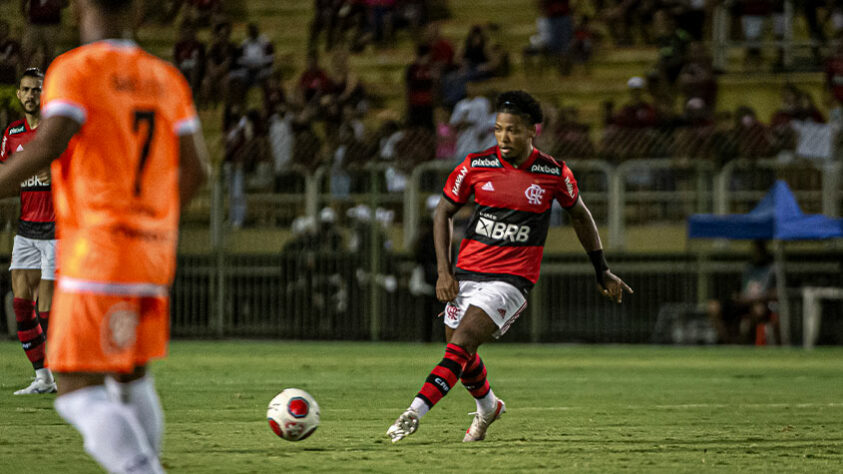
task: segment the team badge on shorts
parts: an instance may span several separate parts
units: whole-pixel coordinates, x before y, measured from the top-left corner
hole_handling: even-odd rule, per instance
[[[447,320],[452,321],[458,321],[460,314],[460,309],[452,304],[447,304],[445,311],[445,316]]]
[[[138,311],[129,304],[120,302],[111,307],[106,314],[102,330],[102,348],[105,353],[119,353],[130,347],[135,343],[139,318]]]

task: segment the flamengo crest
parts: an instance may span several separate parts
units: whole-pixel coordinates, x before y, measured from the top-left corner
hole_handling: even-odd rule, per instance
[[[542,187],[537,184],[532,184],[526,189],[524,193],[528,200],[529,204],[534,205],[541,205],[543,196],[546,191]]]

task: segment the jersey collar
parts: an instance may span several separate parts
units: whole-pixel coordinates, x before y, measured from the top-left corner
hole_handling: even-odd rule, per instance
[[[504,168],[524,170],[528,169],[533,163],[539,155],[539,151],[534,145],[532,151],[528,158],[521,165],[516,168],[510,163],[501,156],[500,150],[499,146],[496,146],[495,149],[496,154],[499,160],[502,164]]]
[[[106,39],[99,41],[102,43],[112,47],[121,48],[133,48],[139,46],[133,40],[129,39]]]

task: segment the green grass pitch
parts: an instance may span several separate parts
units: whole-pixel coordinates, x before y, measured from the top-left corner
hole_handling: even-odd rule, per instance
[[[460,385],[424,418],[417,433],[394,446],[385,438],[385,430],[410,401],[431,368],[442,356],[443,344],[354,343],[263,341],[174,341],[168,358],[152,365],[167,416],[163,464],[173,473],[356,472],[499,472],[581,471],[673,472],[843,472],[843,348],[823,348],[810,352],[794,349],[490,344],[481,348],[495,392],[507,402],[508,413],[490,429],[486,442],[469,444],[460,443],[475,403]],[[98,473],[96,465],[82,451],[81,437],[52,410],[53,396],[13,397],[12,392],[28,383],[31,370],[18,344],[4,341],[0,345],[0,472],[53,473]],[[293,444],[275,437],[265,421],[265,406],[276,393],[289,386],[308,390],[321,405],[322,424],[310,439]]]

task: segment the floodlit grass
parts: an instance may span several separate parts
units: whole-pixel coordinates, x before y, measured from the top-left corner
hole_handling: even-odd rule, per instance
[[[843,470],[843,348],[823,348],[809,353],[796,349],[635,347],[631,346],[487,345],[481,349],[494,390],[507,402],[509,412],[491,428],[486,442],[470,444],[460,443],[475,405],[466,391],[459,386],[423,419],[418,433],[393,446],[384,436],[387,427],[408,404],[433,365],[442,357],[443,345],[245,341],[205,342],[175,341],[169,359],[152,365],[166,413],[165,466],[171,472],[263,473],[300,471],[439,472],[609,471],[830,472]],[[97,473],[97,467],[82,451],[81,437],[54,413],[51,396],[14,397],[12,391],[28,383],[30,371],[21,348],[11,341],[0,343],[0,472],[55,473]],[[322,408],[322,423],[314,436],[294,444],[275,437],[264,420],[268,400],[285,387],[299,387],[312,393]]]

